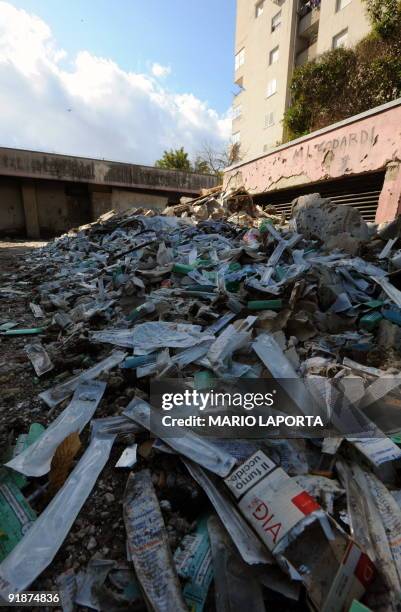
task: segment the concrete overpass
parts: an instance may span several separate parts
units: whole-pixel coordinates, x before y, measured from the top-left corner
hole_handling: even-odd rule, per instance
[[[110,209],[123,210],[133,206],[162,209],[169,203],[178,203],[181,196],[197,197],[202,189],[216,186],[218,179],[213,176],[103,160],[0,147],[0,235],[23,235],[33,238],[57,235],[71,228],[91,221]]]

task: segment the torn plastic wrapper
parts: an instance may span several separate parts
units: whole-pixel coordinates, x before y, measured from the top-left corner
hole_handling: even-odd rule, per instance
[[[137,444],[135,444],[126,448],[121,455],[115,466],[115,467],[120,468],[130,468],[136,464],[137,458]]]
[[[383,259],[388,258],[393,247],[399,238],[397,235],[395,238],[390,238],[378,256],[378,259]]]
[[[75,599],[75,604],[92,608],[98,611],[102,610],[102,607],[96,592],[97,588],[103,584],[111,570],[117,565],[115,561],[104,559],[90,559],[85,573],[80,573],[77,577],[77,581],[79,585]]]
[[[214,516],[208,519],[208,527],[212,551],[215,580],[215,609],[219,612],[232,612],[242,610],[248,610],[252,612],[265,612],[261,585],[248,565],[242,560],[219,519]]]
[[[56,579],[56,583],[58,590],[60,594],[60,600],[62,607],[63,612],[74,612],[75,606],[74,602],[77,590],[76,576],[73,570],[69,569],[61,574]]]
[[[150,354],[150,355],[134,357],[127,357],[123,363],[120,366],[121,369],[136,369],[143,366],[156,363],[157,354]]]
[[[343,361],[343,365],[358,373],[366,374],[377,377],[381,377],[386,375],[386,372],[378,368],[361,364],[351,359],[344,357]],[[400,383],[401,385],[401,380]]]
[[[290,384],[288,386],[283,384],[286,378],[290,380],[299,379],[298,375],[273,336],[266,334],[261,334],[253,344],[252,347],[260,359],[271,373],[274,378],[280,379],[281,383],[291,399],[295,402],[301,413],[311,415],[318,410],[316,405],[313,409],[314,403],[306,387],[299,382],[295,387]]]
[[[70,325],[72,324],[72,320],[70,316],[66,313],[62,311],[60,311],[55,314],[53,318],[53,322],[57,324],[61,329],[65,329],[66,328]]]
[[[145,595],[150,609],[168,612],[187,612],[187,608],[183,599],[180,585],[169,546],[167,533],[155,491],[152,482],[150,470],[142,470],[141,472],[131,473],[128,479],[126,487],[123,506],[129,553],[135,568],[135,572]]]
[[[53,369],[54,367],[48,354],[42,345],[38,342],[36,343],[32,343],[25,346],[25,350],[29,358],[36,373],[39,377]]]
[[[108,357],[94,365],[94,366],[74,376],[68,380],[39,394],[39,397],[51,408],[52,408],[71,395],[80,383],[94,379],[102,373],[110,370],[123,361],[127,355],[127,353],[120,351],[113,351]]]
[[[294,234],[287,240],[281,239],[281,234],[277,239],[279,240],[278,244],[269,259],[266,265],[273,267],[277,265],[283,254],[286,249],[292,249],[303,237],[299,234]]]
[[[336,465],[341,480],[346,488],[348,512],[351,520],[352,535],[368,553],[375,562],[384,579],[392,605],[396,609],[401,597],[401,544],[400,540],[401,526],[401,509],[386,486],[372,473],[365,470],[356,463],[346,463],[343,459],[338,459]]]
[[[197,345],[181,350],[167,360],[165,365],[159,375],[161,377],[166,376],[166,372],[175,366],[181,369],[185,368],[189,364],[199,360],[206,356],[214,340],[206,340]],[[140,378],[154,374],[160,371],[161,363],[160,361],[161,353],[149,355],[153,358],[151,362],[137,367],[137,377]],[[126,361],[130,359],[139,359],[144,357],[138,357],[134,358],[128,358]]]
[[[250,565],[272,563],[273,559],[269,552],[245,521],[234,505],[223,490],[221,491],[212,476],[208,474],[199,466],[192,462],[184,459],[183,461],[190,474],[204,491],[209,499],[231,537],[241,556],[246,563]]]
[[[401,449],[389,438],[368,418],[363,410],[363,402],[366,395],[362,397],[358,407],[350,401],[345,393],[341,398],[341,413],[339,417],[333,408],[338,400],[340,394],[330,381],[323,377],[315,376],[310,376],[307,380],[309,390],[315,399],[321,398],[322,405],[325,404],[334,425],[344,438],[354,446],[376,467],[401,458]],[[368,433],[370,437],[359,437],[348,432],[358,431],[358,427]],[[388,383],[384,378],[384,389]]]
[[[104,433],[120,435],[143,432],[144,428],[125,416],[114,416],[112,417],[106,417],[93,419],[90,424],[92,437],[100,433]]]
[[[185,536],[174,554],[174,562],[179,576],[185,579],[186,582],[183,591],[183,597],[189,608],[192,612],[202,612],[205,604],[209,589],[213,576],[213,570],[209,537],[207,525],[207,516],[202,516],[197,523],[196,531]]]
[[[153,409],[145,400],[135,399],[130,402],[123,414],[137,423],[149,430],[156,436],[163,440],[177,452],[194,461],[213,472],[223,477],[227,475],[235,465],[236,459],[216,445],[204,438],[187,429],[179,428],[180,437],[170,437],[166,438],[164,428],[155,426],[151,431],[151,414]]]
[[[90,337],[91,342],[98,343],[106,343],[125,348],[133,348],[133,329],[116,329],[114,330],[104,330],[91,332]]]
[[[364,395],[361,399],[359,406],[361,409],[365,410],[372,404],[384,398],[387,394],[401,386],[401,375],[391,375],[384,373],[368,387]]]
[[[133,337],[134,355],[146,355],[160,348],[170,347],[171,348],[188,348],[207,340],[213,339],[213,336],[206,332],[201,332],[201,326],[197,325],[179,323],[157,322],[147,322],[135,326],[133,330]]]
[[[38,440],[6,464],[10,468],[30,477],[39,477],[49,472],[53,455],[58,447],[67,436],[74,432],[80,432],[90,420],[95,412],[103,396],[106,387],[106,383],[98,381],[83,383],[77,388],[69,405],[49,426],[43,433]]]
[[[349,259],[345,259],[333,260],[329,262],[324,262],[322,258],[316,258],[314,259],[320,261],[329,267],[340,267],[349,268],[363,275],[372,277],[381,278],[387,276],[387,272],[379,267],[358,257]]]
[[[180,351],[175,355],[171,359],[172,363],[181,369],[206,355],[210,349],[211,346],[214,341],[213,339],[209,339],[195,346],[184,349]]]
[[[371,277],[374,282],[381,286],[383,290],[388,296],[397,306],[401,308],[401,291],[399,290],[390,283],[388,279],[381,277],[371,275]]]
[[[9,330],[14,328],[19,324],[16,322],[8,321],[10,322],[6,322],[0,325],[0,332]]]
[[[330,308],[330,312],[337,313],[347,312],[348,311],[353,308],[353,306],[351,302],[347,293],[341,293],[337,298]]]
[[[113,305],[114,301],[115,300],[111,300],[105,303],[101,303],[94,301],[87,303],[80,304],[75,308],[71,310],[69,314],[74,322],[87,321],[93,317],[105,311]]]
[[[206,329],[207,332],[212,335],[217,334],[225,327],[236,317],[236,313],[228,313],[220,317],[212,324],[208,327]]]
[[[207,355],[207,357],[212,365],[221,368],[224,364],[232,355],[235,351],[250,343],[250,329],[256,321],[258,317],[249,316],[237,327],[231,324],[222,332],[211,346]]]
[[[87,449],[60,491],[56,495],[15,548],[0,565],[0,597],[6,600],[9,594],[26,590],[45,568],[50,564],[66,537],[108,459],[115,438],[114,434],[100,434],[93,436]]]
[[[39,305],[32,302],[29,305],[32,312],[35,318],[44,318],[44,313],[40,305]]]
[[[8,449],[1,459],[4,464],[11,460],[28,448],[31,444],[35,443],[45,430],[45,429],[40,423],[32,423],[27,434],[20,434],[17,439],[14,447]],[[3,465],[0,468],[0,483],[7,483],[11,482],[17,485],[20,489],[24,488],[27,483],[27,479],[21,474]]]

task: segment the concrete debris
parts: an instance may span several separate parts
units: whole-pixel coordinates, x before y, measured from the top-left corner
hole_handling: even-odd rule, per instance
[[[401,371],[401,221],[377,228],[366,224],[358,211],[312,194],[294,200],[289,223],[271,207],[262,209],[245,190],[216,188],[193,200],[185,198],[159,215],[144,208],[103,214],[96,222],[74,229],[30,254],[29,260],[3,272],[0,308],[0,406],[0,603],[25,590],[59,591],[63,610],[225,610],[283,610],[337,612],[352,610],[398,610],[401,593],[400,549]],[[51,495],[54,458],[71,437],[79,441],[58,491]],[[276,425],[251,433],[243,422],[254,415],[282,423],[295,418],[297,426],[283,429]],[[260,384],[278,394],[279,404],[245,405],[259,394]],[[239,418],[237,434],[226,420],[220,430],[202,428],[199,420]],[[305,419],[325,418],[325,425],[313,432],[302,425]],[[229,404],[237,389],[247,389],[239,404]],[[214,405],[215,390],[223,391],[223,404]]]
[[[363,220],[359,211],[351,206],[338,205],[329,199],[323,199],[317,194],[301,196],[292,203],[292,214],[297,230],[307,238],[321,240],[330,250],[341,244],[341,250],[354,254],[356,253],[361,243],[368,240],[369,234],[367,223]]]

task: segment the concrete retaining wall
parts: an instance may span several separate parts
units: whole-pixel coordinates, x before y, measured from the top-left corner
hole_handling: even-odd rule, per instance
[[[383,170],[387,171],[384,185],[377,212],[376,221],[390,220],[401,213],[401,99],[390,103],[321,130],[275,149],[267,155],[242,163],[237,164],[227,170],[224,180],[225,185],[245,186],[252,194],[258,194],[313,183]]]
[[[202,189],[208,189],[216,186],[218,179],[214,176],[101,160],[5,148],[0,147],[0,235],[25,235],[32,238],[57,235],[77,226],[93,221],[100,215],[112,209],[122,211],[132,207],[146,207],[161,211],[169,203],[178,203],[181,195],[196,197]]]

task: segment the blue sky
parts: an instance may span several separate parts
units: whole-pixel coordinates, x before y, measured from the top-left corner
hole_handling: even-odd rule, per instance
[[[190,92],[206,101],[219,112],[224,113],[232,102],[233,82],[235,15],[235,0],[16,0],[12,0],[11,4],[41,17],[51,28],[59,44],[70,54],[86,49],[95,54],[113,59],[124,69],[145,72],[154,61],[171,67],[172,71],[167,84],[178,93]]]
[[[7,119],[0,120],[0,140],[10,132],[13,141],[9,145],[57,150],[99,156],[137,156],[141,149],[138,139],[128,144],[125,134],[121,134],[121,152],[116,145],[116,137],[108,150],[108,132],[104,132],[104,142],[84,125],[88,117],[92,123],[96,117],[110,123],[115,115],[118,130],[122,130],[122,120],[143,113],[143,122],[151,121],[158,131],[150,136],[148,123],[146,134],[139,133],[141,120],[132,125],[141,143],[146,136],[158,141],[153,148],[145,144],[145,162],[171,141],[172,146],[183,144],[195,155],[198,141],[205,139],[219,147],[229,133],[226,114],[232,101],[233,83],[233,58],[235,23],[235,0],[68,0],[12,0],[5,2],[0,0],[0,112],[6,111]],[[18,135],[18,123],[27,120],[12,110],[15,105],[20,113],[30,108],[43,109],[37,125]],[[57,114],[66,128],[64,149],[60,137],[60,125],[54,134],[47,130],[48,145],[42,129],[51,116],[54,120]],[[68,125],[77,133],[82,129],[86,130],[86,139],[74,141]],[[29,57],[34,58],[35,67],[25,68]],[[16,134],[9,129],[10,119],[16,127]],[[16,25],[21,36],[12,36]],[[140,82],[140,75],[146,75],[146,82]],[[160,69],[152,69],[154,64],[160,64]],[[95,142],[92,148],[89,141],[92,137]],[[100,91],[107,92],[101,99]],[[90,115],[90,104],[94,112]]]

